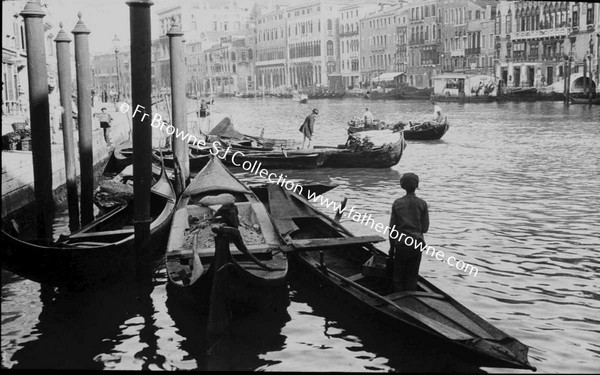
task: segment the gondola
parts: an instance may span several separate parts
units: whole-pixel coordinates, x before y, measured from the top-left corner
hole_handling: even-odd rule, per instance
[[[434,124],[427,122],[419,124],[414,124],[406,130],[400,131],[404,133],[404,138],[407,140],[437,140],[441,139],[448,130],[450,126],[446,118],[443,123],[438,124]]]
[[[276,288],[284,285],[288,269],[287,259],[280,249],[281,243],[268,214],[263,204],[249,188],[234,177],[216,156],[201,170],[183,192],[177,204],[170,232],[166,256],[166,267],[170,285],[175,287],[172,293],[187,293],[191,298],[200,299],[210,296],[210,300],[226,295],[227,303],[231,304],[264,293],[265,288]],[[219,284],[228,292],[212,293],[212,286],[216,285],[215,278],[219,278]],[[229,248],[229,242],[236,245]]]
[[[375,247],[372,243],[385,240],[378,236],[355,237],[335,220],[328,217],[315,208],[304,198],[277,185],[270,185],[268,192],[268,200],[266,204],[278,232],[289,247],[285,251],[300,273],[327,286],[321,293],[332,293],[366,311],[391,329],[428,338],[442,345],[480,366],[518,368],[536,370],[528,362],[528,347],[490,324],[421,276],[418,281],[418,291],[394,292],[385,271],[387,255]]]
[[[50,245],[24,241],[2,230],[2,267],[28,279],[49,285],[73,288],[91,287],[130,278],[134,275],[136,264],[136,250],[134,245],[133,210],[133,200],[126,205],[120,206],[101,216],[68,236],[62,236]],[[151,248],[147,258],[143,260],[144,267],[153,267],[163,254],[176,200],[175,192],[163,168],[160,177],[151,188],[150,214],[152,218],[150,226]]]
[[[324,146],[316,146],[312,149],[307,151],[320,153],[328,156],[321,167],[328,168],[389,168],[399,163],[406,145],[403,137],[401,134],[399,138],[396,142],[376,147],[370,150],[364,150],[354,151],[350,149],[345,145],[340,145],[336,148]]]
[[[210,157],[208,154],[198,153],[191,148],[195,146],[190,146],[188,154],[189,166],[189,171],[193,173],[198,172],[204,168],[210,159]],[[172,169],[174,168],[174,161],[173,152],[169,149],[167,150],[154,150],[153,152],[156,157],[163,157],[165,167]]]
[[[265,152],[260,153],[256,152],[245,152],[241,151],[237,155],[233,152],[228,153],[224,161],[229,166],[246,168],[243,166],[256,164],[258,169],[262,168],[269,169],[310,169],[322,166],[327,159],[327,155],[321,153],[299,154],[290,154],[279,151]]]

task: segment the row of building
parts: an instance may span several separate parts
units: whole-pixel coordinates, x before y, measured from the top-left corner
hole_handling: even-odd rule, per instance
[[[252,0],[190,0],[157,10],[159,36],[152,44],[154,88],[158,91],[170,88],[169,47],[169,31],[175,21],[180,24],[186,41],[187,89],[188,93],[239,93],[260,91],[279,92],[295,89],[337,91],[405,84],[418,88],[431,87],[433,77],[448,73],[484,74],[492,76],[505,87],[544,87],[562,79],[566,73],[566,61],[572,66],[571,72],[582,72],[584,63],[594,81],[599,82],[600,4],[591,2],[478,0],[407,0],[395,2],[316,0],[292,6],[288,0],[271,0],[260,5]],[[93,56],[93,84],[97,90],[124,93],[130,92],[129,48],[117,48],[111,52]],[[15,16],[13,49],[3,47],[3,84],[3,102],[10,101],[19,90],[11,81],[11,76],[24,67],[22,27]]]

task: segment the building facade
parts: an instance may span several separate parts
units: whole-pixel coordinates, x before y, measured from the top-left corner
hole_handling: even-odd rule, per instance
[[[398,45],[397,30],[401,20],[399,16],[401,5],[381,4],[379,10],[368,15],[360,21],[360,44],[361,74],[363,85],[366,87],[372,84],[378,85],[382,84],[379,77],[384,73],[388,73],[397,72],[398,68],[397,62]]]
[[[498,7],[495,22],[496,46],[496,55],[498,59],[497,74],[507,88],[542,87],[551,85],[558,80],[564,80],[566,73],[566,64],[571,64],[571,73],[582,73],[585,59],[587,68],[598,83],[598,33],[600,24],[598,14],[600,10],[598,3],[570,2],[516,1],[518,2],[501,2]]]
[[[114,99],[118,96],[122,99],[130,97],[131,90],[130,52],[128,47],[116,52],[96,55],[92,57],[91,63],[92,71],[92,87],[97,95],[101,95],[105,92]]]
[[[464,22],[464,18],[450,19],[448,23],[443,24],[439,18],[438,13],[440,6],[439,2],[435,0],[427,0],[425,1],[413,2],[407,5],[408,9],[408,22],[406,31],[408,38],[408,56],[407,83],[411,86],[419,88],[431,87],[431,80],[433,76],[439,74],[441,70],[439,65],[441,54],[441,35],[455,35],[455,33],[464,33],[466,39],[466,30],[462,31],[456,30],[457,26],[461,25],[466,29]],[[450,4],[455,7],[459,7],[458,3],[463,2],[468,2],[468,0],[458,0]],[[458,51],[454,53],[458,57]],[[462,54],[464,58],[464,50]]]
[[[256,86],[260,89],[270,90],[290,85],[290,76],[288,73],[289,62],[287,34],[287,13],[282,10],[277,10],[258,17],[256,21],[256,44],[255,48],[256,62]]]
[[[339,36],[341,68],[342,82],[345,89],[359,88],[361,79],[360,70],[360,58],[361,54],[360,41],[360,21],[370,13],[375,12],[379,7],[375,4],[356,4],[345,6],[340,9],[340,14],[339,18],[340,22]]]

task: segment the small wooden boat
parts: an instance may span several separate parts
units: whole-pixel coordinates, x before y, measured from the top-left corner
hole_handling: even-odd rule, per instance
[[[104,174],[118,173],[133,162],[133,147],[131,141],[127,141],[120,144],[116,145],[104,171]]]
[[[236,154],[232,152],[228,153],[224,162],[229,166],[241,167],[247,170],[252,169],[245,167],[256,165],[256,170],[265,169],[310,169],[320,167],[327,160],[327,155],[322,153],[298,154],[290,154],[276,151],[266,152],[261,153],[251,152],[246,153],[242,152]]]
[[[600,97],[589,99],[590,98],[580,97],[576,97],[570,96],[569,99],[571,103],[576,104],[584,104],[599,105],[600,103]]]
[[[490,324],[422,277],[418,281],[418,291],[394,292],[386,275],[385,267],[387,255],[373,246],[374,242],[385,241],[379,236],[355,237],[335,220],[328,217],[315,208],[304,198],[277,185],[271,185],[268,189],[268,199],[267,206],[277,230],[289,247],[284,249],[292,262],[311,280],[317,280],[329,287],[321,293],[331,292],[343,297],[358,307],[369,312],[379,321],[385,322],[386,326],[419,336],[425,335],[468,359],[481,366],[535,369],[528,362],[528,347]]]
[[[443,135],[447,132],[450,126],[446,117],[444,123],[438,124],[434,124],[427,122],[422,123],[418,124],[414,124],[409,128],[405,130],[399,130],[404,133],[404,138],[407,140],[436,140],[441,139]]]
[[[167,247],[166,268],[170,284],[178,288],[172,293],[181,294],[177,290],[181,290],[197,299],[210,296],[211,310],[215,299],[226,294],[228,303],[247,299],[251,295],[264,293],[264,288],[274,288],[284,285],[288,269],[287,259],[280,249],[282,244],[275,230],[265,207],[252,191],[232,175],[217,157],[213,157],[202,171],[198,173],[182,194],[176,208]],[[228,292],[216,293],[213,288],[220,287]],[[235,244],[236,249],[229,249],[229,240]]]
[[[67,236],[62,236],[56,241],[49,245],[24,241],[2,231],[2,266],[7,269],[21,276],[41,283],[72,288],[88,287],[130,278],[135,273],[136,257],[136,250],[134,246],[133,201],[128,204],[120,206],[101,216],[87,225]],[[176,200],[175,193],[163,169],[159,180],[152,186],[151,203],[151,214],[152,220],[150,227],[152,249],[146,261],[148,267],[154,266],[164,252],[167,237]]]
[[[399,163],[406,144],[402,134],[396,142],[376,147],[370,150],[358,151],[352,151],[345,145],[340,145],[336,148],[321,146],[315,146],[314,149],[305,151],[324,153],[327,157],[321,167],[338,168],[389,168]],[[294,152],[300,152],[303,150],[293,151]]]
[[[190,145],[189,160],[189,170],[194,173],[200,171],[207,164],[211,157],[207,154],[203,154],[194,152]],[[174,160],[173,153],[170,149],[161,151],[159,150],[154,150],[153,152],[156,157],[162,157],[165,167],[173,169],[174,167]]]

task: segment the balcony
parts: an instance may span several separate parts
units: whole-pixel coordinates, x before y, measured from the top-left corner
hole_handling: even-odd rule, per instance
[[[478,55],[481,53],[481,48],[479,47],[474,47],[476,48],[471,48],[465,49],[465,55],[469,56]]]
[[[543,54],[541,55],[541,59],[545,61],[562,61],[563,57],[561,53],[556,53],[552,54]]]
[[[339,33],[339,37],[349,37],[358,35],[360,33],[357,31],[352,31],[348,32],[341,32]]]
[[[565,27],[560,28],[523,31],[517,32],[514,33],[514,39],[536,39],[554,37],[566,37],[569,33],[569,28]]]

